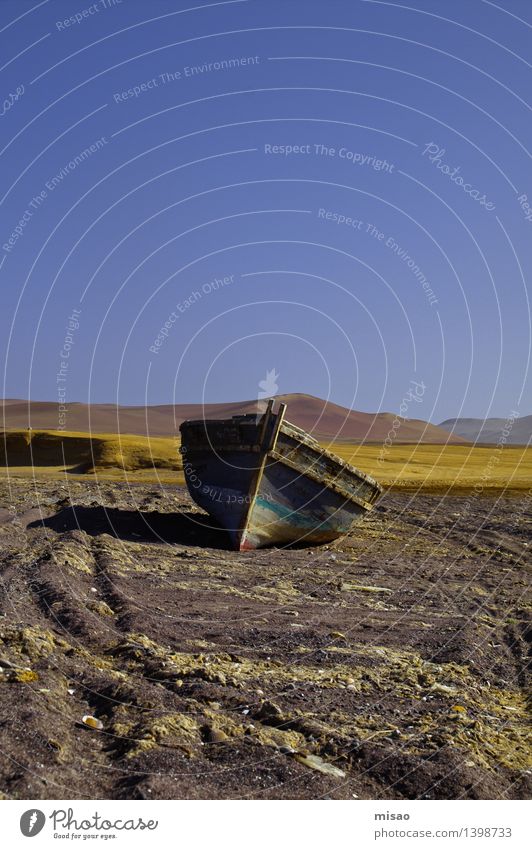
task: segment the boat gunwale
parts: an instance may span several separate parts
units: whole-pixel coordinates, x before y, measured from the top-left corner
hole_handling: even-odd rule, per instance
[[[380,495],[383,491],[383,487],[372,477],[358,468],[352,465],[334,453],[322,447],[318,441],[301,429],[294,425],[285,421],[281,428],[281,432],[294,438],[299,440],[312,449],[319,452],[320,456],[324,456],[334,462],[342,468],[350,472],[376,488]],[[287,433],[287,428],[291,428],[297,431],[297,434]]]
[[[383,491],[384,487],[372,477],[327,449],[322,447],[318,441],[296,425],[284,420],[281,425],[280,432],[303,444],[320,455],[325,457],[334,463],[341,469],[346,471],[372,486],[376,491],[375,500]],[[203,452],[214,449],[219,453],[225,452],[260,453],[264,450],[258,442],[246,444],[238,443],[211,443],[207,439],[205,446],[187,446],[185,454],[189,455],[195,452]],[[227,419],[211,419],[187,420],[181,424],[194,425],[201,424],[205,425],[215,422],[219,424],[233,422],[232,418]],[[305,473],[302,468],[300,473]]]
[[[309,468],[305,468],[301,466],[296,462],[290,460],[283,455],[276,451],[273,451],[268,454],[274,461],[284,464],[290,469],[320,485],[325,489],[331,491],[348,501],[353,502],[366,511],[373,509],[373,503],[366,500],[355,494],[348,491],[333,480],[325,479],[321,476],[312,472]]]

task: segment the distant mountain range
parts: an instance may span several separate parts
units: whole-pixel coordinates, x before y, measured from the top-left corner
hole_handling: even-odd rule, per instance
[[[458,444],[464,441],[459,433],[450,434],[448,430],[418,419],[402,420],[400,426],[394,430],[395,413],[366,413],[354,411],[310,395],[300,394],[278,395],[275,401],[287,403],[287,419],[321,440],[338,439],[348,441],[382,443],[390,432],[393,443],[405,443]],[[255,400],[222,404],[194,404],[139,406],[117,406],[113,404],[96,404],[68,403],[63,429],[70,431],[101,433],[116,433],[159,436],[171,436],[176,434],[180,423],[186,419],[221,418],[257,411],[261,402]],[[0,429],[24,429],[30,426],[35,430],[57,430],[59,422],[58,403],[8,399],[2,402],[2,414]]]
[[[502,437],[505,427],[509,432],[506,438],[506,444],[523,445],[532,444],[532,415],[516,418],[510,425],[506,419],[496,418],[481,419],[477,418],[463,418],[449,419],[441,423],[439,427],[467,441],[485,444],[495,444]]]

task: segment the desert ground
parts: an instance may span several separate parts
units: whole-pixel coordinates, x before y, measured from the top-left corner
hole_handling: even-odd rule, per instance
[[[343,444],[334,449],[383,481],[387,489],[372,513],[333,546],[236,553],[228,549],[224,533],[212,527],[186,493],[173,446],[157,444],[158,469],[144,463],[145,444],[113,445],[103,439],[95,458],[84,443],[65,456],[43,449],[49,461],[25,448],[5,459],[0,478],[1,591],[0,632],[0,789],[5,799],[150,798],[516,799],[529,797],[532,787],[527,670],[531,640],[529,582],[532,540],[531,449],[505,448],[500,462],[492,463],[493,448],[396,445],[381,465],[377,447]],[[97,729],[83,723],[84,716],[95,716]]]

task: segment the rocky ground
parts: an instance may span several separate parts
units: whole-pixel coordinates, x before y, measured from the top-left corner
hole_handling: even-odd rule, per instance
[[[182,488],[93,481],[5,479],[0,484],[1,601],[0,620],[0,788],[5,798],[347,798],[376,799],[523,798],[530,796],[531,764],[527,726],[526,669],[530,640],[526,569],[531,563],[532,501],[523,495],[503,498],[385,495],[370,517],[354,529],[352,535],[327,548],[236,553],[227,549],[224,534],[209,528]]]

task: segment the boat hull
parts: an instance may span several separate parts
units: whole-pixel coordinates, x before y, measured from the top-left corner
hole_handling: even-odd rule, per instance
[[[267,463],[254,503],[248,517],[245,530],[232,541],[242,550],[253,549],[270,545],[284,545],[291,544],[316,545],[328,543],[347,533],[355,520],[363,516],[366,511],[355,503],[324,487],[317,482],[286,466],[281,461],[275,460]]]
[[[233,547],[238,550],[247,550],[274,545],[317,545],[330,542],[347,533],[354,522],[366,515],[382,489],[373,479],[321,448],[312,437],[282,419],[242,416],[224,421],[185,422],[181,425],[183,464],[187,486],[194,501],[229,533]]]

